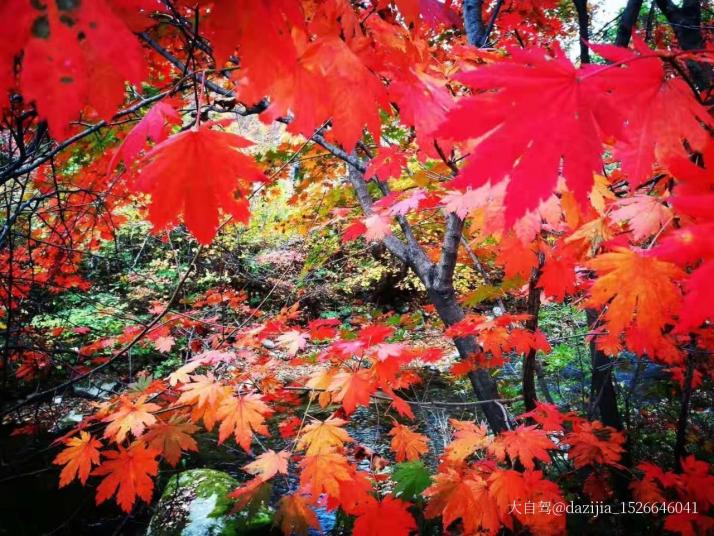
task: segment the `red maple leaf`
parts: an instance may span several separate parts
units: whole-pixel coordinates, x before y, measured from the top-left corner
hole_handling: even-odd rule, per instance
[[[393,177],[400,177],[403,168],[406,166],[406,158],[403,152],[397,145],[392,146],[380,149],[379,153],[371,160],[367,169],[364,174],[365,179],[370,180],[373,176],[381,180],[385,181]]]
[[[9,2],[1,8],[0,17],[20,26],[2,34],[11,36],[0,50],[0,66],[11,74],[13,58],[24,50],[20,81],[23,96],[36,103],[40,114],[48,119],[50,131],[53,137],[60,139],[67,135],[71,121],[77,120],[84,105],[89,104],[105,119],[109,119],[124,100],[126,80],[137,84],[146,76],[141,46],[123,18],[127,13],[118,7],[118,1],[97,0],[92,2],[72,3],[55,3]],[[11,78],[0,80],[0,89],[3,94],[15,83]]]
[[[160,143],[166,139],[168,135],[167,125],[181,125],[181,117],[174,107],[165,101],[160,101],[153,106],[127,135],[110,163],[109,170],[114,169],[119,160],[123,160],[126,165],[130,165],[146,144],[148,138],[155,143]]]
[[[381,501],[374,500],[355,521],[353,533],[356,536],[407,536],[417,527],[414,519],[408,511],[409,503],[387,496]]]
[[[93,471],[93,475],[105,476],[97,489],[96,500],[97,504],[103,503],[117,492],[116,501],[125,512],[130,512],[137,496],[149,503],[154,486],[151,476],[155,476],[158,471],[158,463],[156,459],[159,454],[157,450],[145,447],[143,442],[139,441],[126,448],[119,446],[117,451],[103,451],[104,455],[107,459],[97,468]]]
[[[571,294],[576,290],[575,258],[569,250],[564,248],[557,248],[547,254],[538,282],[538,287],[543,289],[545,295],[554,298],[559,301],[563,301],[566,295]]]
[[[622,162],[622,167],[632,185],[637,186],[650,177],[655,159],[665,162],[674,156],[688,156],[683,141],[694,151],[701,151],[709,140],[709,135],[703,127],[712,125],[709,113],[696,99],[686,82],[680,78],[668,76],[662,61],[656,52],[651,50],[639,36],[633,35],[634,51],[610,45],[590,45],[596,52],[616,65],[602,68],[595,76],[607,91],[612,92],[613,105],[624,114],[627,121],[627,127],[625,139],[617,144],[615,154]]]
[[[210,123],[172,136],[152,149],[145,157],[145,162],[135,180],[134,187],[137,191],[149,194],[153,197],[149,210],[149,218],[157,232],[174,223],[182,215],[187,227],[201,243],[208,244],[213,239],[219,224],[219,208],[231,215],[239,222],[247,223],[249,216],[248,198],[250,182],[263,182],[267,179],[251,157],[237,151],[251,145],[249,141],[237,135],[210,128]]]
[[[576,468],[580,468],[590,464],[607,464],[619,467],[618,462],[623,451],[623,446],[625,439],[624,435],[613,428],[605,425],[598,421],[589,422],[585,421],[580,421],[575,423],[573,431],[565,436],[564,441],[570,445],[568,456],[573,462]]]
[[[608,119],[594,84],[584,83],[582,75],[558,48],[552,57],[544,49],[534,48],[525,50],[509,49],[510,57],[502,61],[460,74],[457,79],[476,90],[492,90],[464,98],[452,111],[437,133],[441,136],[455,140],[480,139],[468,159],[467,165],[452,184],[463,189],[479,187],[489,182],[497,183],[509,176],[505,200],[505,218],[507,227],[528,211],[534,209],[554,192],[562,172],[568,187],[584,205],[593,183],[593,174],[601,170],[601,131],[618,131],[615,119]]]

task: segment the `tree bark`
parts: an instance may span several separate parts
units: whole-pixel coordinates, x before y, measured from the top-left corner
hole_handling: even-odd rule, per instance
[[[636,25],[643,2],[643,0],[628,0],[627,4],[621,15],[615,42],[615,45],[626,48],[629,44],[631,38],[632,32]]]
[[[480,47],[486,33],[486,27],[483,20],[482,10],[483,8],[483,0],[464,0],[463,5],[464,26],[468,41],[472,45]]]
[[[645,26],[645,41],[649,44],[652,40],[652,36],[653,28],[655,20],[656,8],[656,0],[651,0],[650,8],[647,15]]]
[[[458,303],[453,287],[444,289],[426,288],[430,299],[441,319],[447,327],[452,325],[463,319],[465,315],[463,310]],[[471,371],[468,376],[475,394],[479,400],[491,400],[499,398],[496,381],[492,378],[486,370],[480,369],[475,371]],[[492,430],[497,433],[508,429],[509,425],[506,414],[500,405],[496,402],[480,405]],[[474,337],[454,338],[460,358],[464,360],[479,350],[478,345]]]
[[[617,398],[613,382],[614,361],[597,348],[594,339],[590,343],[590,349],[592,365],[591,398],[587,417],[593,419],[596,409],[602,423],[618,430],[624,430],[623,422],[617,404]],[[615,496],[619,501],[628,501],[630,496],[629,486],[630,476],[626,471],[615,471],[613,480]],[[591,309],[586,309],[586,314],[589,330],[594,332],[598,319],[598,311]],[[627,437],[620,463],[625,467],[630,467],[632,463],[630,452],[629,438]],[[626,516],[625,521],[625,528],[635,529],[628,526],[631,520]]]
[[[674,463],[676,471],[681,472],[682,468],[681,462],[686,453],[686,430],[689,417],[689,413],[692,390],[692,384],[694,368],[694,361],[692,356],[688,356],[687,361],[685,379],[682,394],[680,409],[680,414],[678,420],[675,445],[674,450]]]
[[[538,265],[534,269],[529,282],[529,289],[527,301],[527,312],[530,316],[525,325],[526,329],[532,332],[536,331],[538,327],[538,318],[540,306],[541,289],[537,286],[544,260],[543,253],[538,253]],[[522,380],[523,395],[525,407],[527,411],[531,411],[535,409],[538,401],[535,382],[536,364],[536,349],[531,349],[524,357]]]
[[[612,379],[613,361],[597,348],[594,339],[590,343],[590,347],[592,371],[590,405],[588,413],[590,417],[598,413],[601,421],[605,424],[620,430],[624,428],[617,404],[617,399]],[[592,309],[586,309],[586,316],[590,332],[595,329],[598,318],[598,312]]]
[[[587,9],[587,0],[573,0],[577,12],[580,42],[580,59],[582,64],[586,64],[590,63],[590,55],[587,43],[589,40],[589,15]]]
[[[681,7],[677,7],[671,0],[656,0],[658,6],[669,22],[682,50],[700,50],[705,48],[705,44],[701,29],[701,6],[699,0],[684,0]],[[701,90],[709,89],[712,84],[712,71],[710,66],[693,61],[688,61],[687,65],[695,85]]]

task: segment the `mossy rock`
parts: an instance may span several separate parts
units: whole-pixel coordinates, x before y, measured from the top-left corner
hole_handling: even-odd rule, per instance
[[[269,533],[272,520],[272,510],[264,504],[251,510],[232,513],[233,502],[227,495],[239,486],[239,482],[228,473],[210,469],[194,469],[180,473],[169,480],[163,492],[147,530],[147,536],[231,536]]]

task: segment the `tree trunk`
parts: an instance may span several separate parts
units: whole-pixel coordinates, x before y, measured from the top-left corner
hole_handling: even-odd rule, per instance
[[[482,10],[483,6],[483,0],[463,0],[463,7],[464,26],[468,41],[472,45],[480,47],[486,33],[486,27],[483,20]]]
[[[453,271],[462,234],[463,221],[453,214],[448,217],[441,261],[437,264],[432,263],[418,243],[406,219],[398,220],[405,236],[405,242],[393,235],[386,236],[382,242],[393,255],[411,269],[424,285],[431,301],[444,324],[448,327],[463,319],[465,315],[463,310],[458,303],[453,285]],[[358,161],[348,167],[348,178],[353,187],[365,214],[371,214],[373,202],[363,175],[364,165]],[[498,398],[497,382],[484,369],[468,374],[478,400],[493,400]],[[499,403],[490,402],[480,405],[490,426],[495,433],[508,429],[507,414]],[[468,357],[480,349],[474,337],[456,338],[454,342],[462,360]],[[355,155],[346,155],[353,160]],[[325,141],[323,146],[330,146]]]
[[[532,332],[536,331],[538,327],[538,318],[540,307],[541,289],[537,286],[545,259],[543,253],[538,253],[538,265],[534,268],[529,281],[529,288],[527,300],[527,312],[530,316],[525,325],[526,329]],[[537,367],[536,358],[537,351],[531,348],[524,357],[522,380],[523,395],[525,407],[527,411],[531,411],[536,408],[538,402],[535,383],[535,376]]]
[[[613,361],[597,348],[594,339],[590,343],[590,347],[592,370],[591,392],[590,405],[588,413],[591,418],[597,412],[602,423],[620,430],[624,428],[617,404],[617,399],[612,379]],[[591,332],[595,329],[598,318],[598,312],[592,309],[587,309],[586,314],[588,325]]]
[[[689,417],[689,412],[692,389],[692,384],[694,368],[694,361],[692,356],[688,356],[687,360],[685,380],[682,392],[681,402],[676,434],[676,440],[674,450],[674,462],[676,471],[681,472],[682,468],[681,462],[686,453],[686,430]]]
[[[643,2],[643,0],[628,0],[627,4],[621,16],[615,41],[615,45],[626,48],[629,44],[631,38],[632,32],[636,25]]]
[[[705,48],[705,44],[701,29],[701,6],[699,0],[684,0],[681,7],[677,7],[671,0],[656,0],[658,6],[669,22],[681,48],[685,50],[700,50]],[[712,83],[712,71],[710,66],[690,60],[686,63],[696,86],[701,90],[709,89]]]
[[[447,327],[452,325],[463,319],[465,315],[457,300],[453,288],[439,291],[433,288],[428,290],[429,297],[441,319]],[[493,400],[499,398],[496,380],[489,375],[488,371],[482,369],[470,372],[468,376],[478,400]],[[487,403],[480,406],[491,429],[496,433],[507,430],[509,426],[505,412],[498,403]],[[465,337],[453,339],[462,360],[467,358],[479,350],[475,337]]]
[[[600,419],[604,424],[619,430],[624,430],[623,422],[617,404],[617,398],[612,378],[614,362],[598,349],[593,338],[590,343],[590,349],[592,364],[591,399],[587,417],[592,418],[597,407]],[[630,499],[630,493],[629,489],[630,475],[625,471],[614,471],[613,480],[615,497],[622,502]],[[624,467],[630,467],[632,463],[630,452],[629,438],[626,439],[623,452],[620,462]],[[586,309],[586,315],[590,332],[594,331],[599,315],[597,311],[592,309]],[[626,529],[635,530],[628,524],[633,520],[625,516]]]
[[[587,0],[573,0],[577,12],[580,42],[580,59],[582,64],[586,64],[590,63],[590,58],[589,49],[587,43],[589,40],[589,15],[587,9]]]

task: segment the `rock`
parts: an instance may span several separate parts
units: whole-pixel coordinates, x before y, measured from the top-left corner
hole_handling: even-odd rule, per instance
[[[234,502],[226,495],[239,486],[239,482],[228,473],[210,469],[192,469],[171,477],[163,492],[147,530],[146,536],[224,536],[269,534],[272,521],[272,510],[263,503],[252,511],[231,512]]]
[[[52,432],[59,433],[74,427],[82,421],[84,417],[84,414],[75,410],[73,410],[68,413],[57,420],[54,425],[51,429]]]
[[[86,385],[73,385],[73,391],[75,395],[92,400],[95,399],[109,399],[114,395],[115,391],[118,386],[118,382],[105,382],[99,386],[95,386],[91,382]]]

